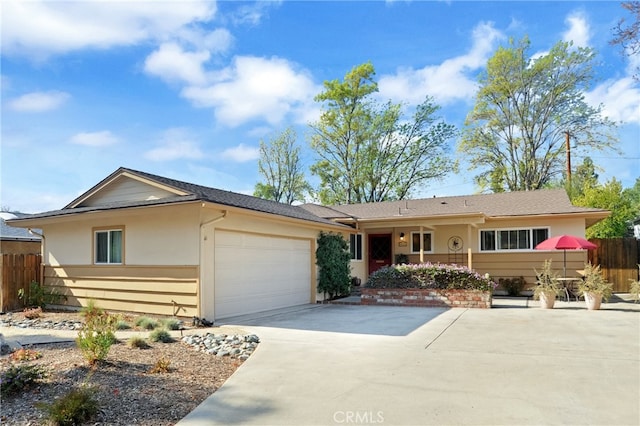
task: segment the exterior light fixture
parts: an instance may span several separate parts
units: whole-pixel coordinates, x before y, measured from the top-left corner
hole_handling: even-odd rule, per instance
[[[401,232],[400,235],[400,240],[403,241],[405,240],[405,236],[404,232]]]

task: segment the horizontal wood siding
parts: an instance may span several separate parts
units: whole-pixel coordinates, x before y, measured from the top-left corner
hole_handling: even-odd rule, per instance
[[[496,281],[500,278],[511,278],[523,276],[527,284],[533,285],[535,281],[535,269],[540,270],[545,259],[551,259],[553,269],[561,276],[563,272],[563,251],[533,251],[529,252],[499,253],[472,253],[472,269],[483,275],[487,273]],[[587,253],[583,251],[575,251],[567,250],[566,256],[567,262],[566,270],[568,277],[578,277],[577,270],[582,270],[587,259]],[[451,263],[468,266],[466,252],[461,261],[459,256],[456,262],[452,262],[450,256],[446,254],[425,254],[424,258],[425,262],[450,264]],[[419,255],[410,255],[410,262],[419,263]]]
[[[86,306],[88,300],[93,299],[99,307],[109,310],[134,312],[158,315],[198,316],[198,289],[199,283],[197,266],[59,266],[46,266],[44,272],[46,285],[66,296],[65,306],[72,307]]]

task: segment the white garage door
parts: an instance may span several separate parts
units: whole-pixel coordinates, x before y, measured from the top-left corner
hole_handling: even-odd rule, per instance
[[[214,263],[215,285],[214,305],[216,319],[309,303],[310,299],[311,264],[311,244],[309,240],[302,240],[264,236],[226,231],[215,231],[215,259]]]

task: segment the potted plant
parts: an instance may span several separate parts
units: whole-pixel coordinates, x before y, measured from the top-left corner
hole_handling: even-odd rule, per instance
[[[578,283],[578,290],[584,295],[585,301],[589,310],[599,310],[603,298],[606,302],[610,297],[612,293],[612,284],[610,284],[605,280],[599,265],[594,266],[589,262],[585,264],[583,280]]]
[[[534,270],[536,274],[536,285],[532,287],[534,299],[539,299],[541,308],[548,309],[553,308],[557,296],[562,292],[562,288],[558,280],[557,274],[552,270],[551,265],[552,261],[548,259],[545,260],[541,271]]]

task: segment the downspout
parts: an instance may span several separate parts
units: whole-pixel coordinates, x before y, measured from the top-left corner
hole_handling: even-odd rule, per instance
[[[41,258],[42,258],[40,266],[40,281],[43,281],[40,283],[43,287],[44,285],[44,266],[45,268],[44,256],[46,241],[46,240],[45,236],[41,233],[35,231],[31,228],[27,228],[27,230],[29,234],[38,236],[42,239],[41,248]]]
[[[202,242],[200,248],[199,260],[200,280],[199,278],[200,284],[198,289],[199,293],[198,299],[199,298],[197,310],[197,316],[202,318],[203,292],[201,287],[203,284],[203,271],[202,267],[203,249]],[[221,221],[225,219],[227,214],[227,210],[223,210],[221,215],[200,224],[200,234],[204,241],[206,241],[206,236],[203,236],[203,228],[208,225]],[[215,291],[215,284],[213,287],[213,291]],[[213,295],[215,300],[215,293],[214,295]],[[202,205],[204,208],[204,203]]]

